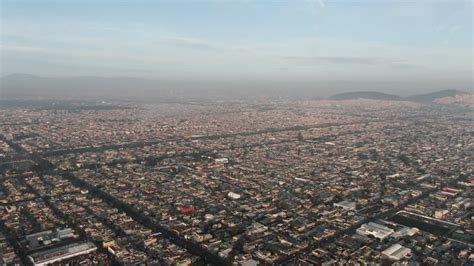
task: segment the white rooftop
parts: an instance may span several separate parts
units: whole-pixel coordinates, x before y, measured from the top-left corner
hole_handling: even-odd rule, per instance
[[[400,260],[409,255],[410,253],[411,255],[411,249],[405,247],[399,244],[395,244],[393,245],[382,252],[382,254],[394,260]]]
[[[364,224],[359,228],[355,231],[359,234],[368,236],[369,235],[382,240],[383,239],[389,236],[393,233],[394,233],[394,230],[385,226],[371,222],[367,224]]]

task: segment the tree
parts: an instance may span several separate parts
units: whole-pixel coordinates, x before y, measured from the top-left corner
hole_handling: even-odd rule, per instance
[[[304,141],[304,140],[303,136],[301,132],[299,132],[297,136],[298,141]]]

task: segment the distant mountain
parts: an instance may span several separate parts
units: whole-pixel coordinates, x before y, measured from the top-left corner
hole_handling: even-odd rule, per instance
[[[371,91],[359,91],[355,92],[348,92],[344,93],[336,94],[328,98],[331,100],[341,100],[360,99],[364,99],[383,100],[387,100],[398,101],[403,100],[402,98],[396,95],[388,94],[379,92]]]
[[[315,99],[316,93],[313,88],[318,87],[317,93],[329,92],[326,84],[319,84],[312,82],[298,83],[294,81],[274,83],[259,82],[258,80],[229,81],[209,80],[158,80],[143,78],[83,76],[63,77],[43,77],[26,74],[13,74],[0,78],[0,100],[7,100],[11,99],[20,100],[118,100],[148,102],[201,101],[224,99],[249,99],[253,100],[257,97],[264,99],[279,99],[283,98],[302,99]],[[399,101],[406,100],[422,102],[431,102],[437,99],[464,94],[465,92],[453,90],[447,90],[427,94],[416,95],[405,98],[390,94],[372,91],[361,91],[341,93],[328,98],[334,100],[363,99],[386,100]]]
[[[366,91],[348,92],[344,93],[336,94],[327,99],[334,100],[340,100],[363,99],[386,100],[397,101],[411,101],[415,102],[428,103],[436,101],[438,99],[449,97],[453,97],[459,95],[465,95],[469,93],[463,91],[455,90],[443,90],[425,94],[415,95],[403,98],[399,96],[395,95],[378,92],[370,91]]]
[[[432,102],[438,99],[448,97],[453,97],[453,96],[469,94],[469,93],[463,91],[455,90],[440,90],[442,91],[438,91],[430,93],[424,94],[414,95],[406,98],[406,100],[410,101],[419,102]]]
[[[144,79],[115,77],[113,78],[89,76],[48,78],[25,74],[11,74],[0,79],[0,95],[3,99],[14,98],[26,99],[77,98],[75,99],[99,98],[103,97],[110,98],[127,98],[134,99],[148,91],[161,95],[165,92],[157,89],[158,81]]]
[[[315,95],[311,88],[315,85],[306,81],[298,84],[292,81],[279,82],[277,87],[273,81],[243,80],[234,81],[223,79],[203,79],[197,78],[162,80],[143,78],[117,77],[80,76],[62,77],[43,77],[25,74],[12,74],[0,78],[0,99],[5,100],[11,99],[18,100],[117,100],[147,102],[154,103],[158,102],[189,101],[203,101],[227,99],[231,100],[240,99],[253,100],[257,97],[277,99],[283,98],[304,99],[312,99]]]

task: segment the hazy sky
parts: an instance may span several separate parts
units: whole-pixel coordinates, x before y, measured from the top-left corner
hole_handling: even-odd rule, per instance
[[[211,1],[171,0],[167,1],[63,0],[54,1],[42,0],[1,0],[1,74],[22,73],[51,76],[93,75],[100,76],[135,76],[161,79],[286,80],[365,82],[387,81],[426,84],[431,83],[471,87],[473,71],[472,37],[472,1],[431,0],[393,1],[332,0],[282,1],[231,1],[217,0]]]

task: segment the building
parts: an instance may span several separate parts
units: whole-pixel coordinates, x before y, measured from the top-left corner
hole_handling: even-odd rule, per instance
[[[382,225],[377,224],[372,222],[371,222],[367,224],[364,224],[359,228],[356,231],[358,234],[368,236],[372,236],[381,240],[382,240],[394,233],[394,230]]]
[[[332,204],[336,207],[339,207],[344,209],[345,210],[356,210],[356,204],[357,203],[353,202],[347,200],[342,201],[337,203]]]
[[[392,234],[392,237],[396,238],[400,238],[406,236],[412,236],[418,233],[419,231],[419,229],[414,227],[410,228],[409,227],[405,227],[401,229]]]
[[[232,199],[236,200],[241,198],[241,195],[233,192],[230,192],[226,195],[231,199]]]
[[[397,260],[396,261],[400,260],[404,258],[409,258],[411,255],[411,249],[405,247],[399,244],[395,244],[393,245],[382,252],[382,254],[393,260]]]
[[[84,243],[75,243],[64,246],[46,250],[35,253],[28,256],[33,265],[38,266],[46,265],[61,261],[67,259],[82,255],[88,254],[98,249],[93,243],[89,242]]]

